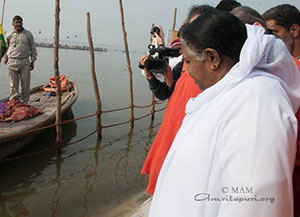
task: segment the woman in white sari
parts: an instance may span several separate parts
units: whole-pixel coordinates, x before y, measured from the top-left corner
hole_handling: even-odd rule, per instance
[[[300,103],[300,76],[297,68],[286,47],[281,40],[269,35],[264,35],[264,29],[253,26],[246,26],[234,16],[228,13],[214,10],[203,14],[185,28],[181,38],[183,56],[188,65],[187,70],[203,92],[188,102],[186,106],[186,116],[166,158],[159,176],[149,215],[167,217],[194,217],[293,217],[293,210],[292,185],[291,181],[295,158],[296,149],[297,121],[294,115]]]

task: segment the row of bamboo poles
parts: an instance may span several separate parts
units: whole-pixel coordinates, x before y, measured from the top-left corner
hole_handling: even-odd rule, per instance
[[[59,31],[59,25],[60,21],[59,17],[60,7],[60,0],[56,0],[55,19],[55,35],[54,58],[54,69],[56,81],[58,85],[57,92],[57,101],[56,124],[56,144],[62,144],[61,121],[61,94],[59,77],[58,60],[59,60],[58,55]],[[88,11],[87,16],[87,32],[89,44],[91,60],[91,64],[90,65],[93,84],[97,107],[97,125],[96,125],[98,132],[98,138],[102,138],[102,130],[101,117],[102,113],[101,102],[98,85],[96,73],[95,68],[95,59],[93,45],[91,30],[90,14]],[[131,66],[128,46],[126,29],[125,28],[124,13],[122,1],[123,0],[119,0],[121,19],[122,30],[126,57],[128,73],[129,73],[129,80],[130,102],[130,118],[131,128],[135,127],[134,126],[134,109],[133,86],[132,71]],[[152,95],[152,108],[151,110],[152,120],[154,119],[155,107],[156,102],[153,93]],[[172,30],[175,30],[177,10],[175,7],[174,16]]]

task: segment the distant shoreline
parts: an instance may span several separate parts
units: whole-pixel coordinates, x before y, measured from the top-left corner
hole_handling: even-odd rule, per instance
[[[87,50],[88,52],[89,48],[88,46],[72,45],[65,45],[61,44],[60,43],[59,48],[63,49],[80,50]],[[49,43],[37,42],[35,43],[36,47],[53,48],[54,48],[54,44],[53,43]],[[103,52],[107,52],[107,49],[106,48],[98,47],[94,47],[94,51]]]

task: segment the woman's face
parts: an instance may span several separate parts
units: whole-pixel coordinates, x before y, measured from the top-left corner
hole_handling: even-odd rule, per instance
[[[194,80],[194,81],[198,86],[201,90],[204,90],[212,85],[214,80],[212,72],[211,74],[209,68],[209,62],[207,57],[206,59],[202,61],[193,56],[187,51],[187,47],[183,44],[182,45],[182,50],[184,61],[186,62],[187,66],[186,65],[186,70],[189,74]]]

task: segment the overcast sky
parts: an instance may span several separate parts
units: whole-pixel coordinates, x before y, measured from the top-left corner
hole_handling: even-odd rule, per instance
[[[101,44],[108,47],[117,47],[122,48],[124,45],[121,27],[119,0],[61,0],[60,5],[61,10],[60,17],[61,24],[60,27],[60,37],[61,41],[70,41],[87,42],[86,17],[86,13],[90,11],[93,40],[95,44]],[[201,0],[203,1],[190,0],[123,0],[123,6],[125,18],[125,23],[129,48],[131,50],[147,50],[147,46],[149,42],[149,33],[152,23],[163,26],[164,30],[171,29],[173,24],[174,8],[177,8],[177,15],[176,28],[177,30],[185,18],[191,6],[197,4],[208,4],[212,6],[216,6],[220,0]],[[54,24],[55,0],[6,0],[3,25],[3,31],[12,31],[12,19],[14,15],[22,15],[24,22],[24,27],[31,31],[37,39],[42,38],[52,39],[54,34]],[[240,0],[243,5],[249,6],[255,9],[261,13],[270,8],[279,4],[288,3],[300,8],[300,0],[250,0],[252,1]],[[0,3],[2,9],[3,0]]]

